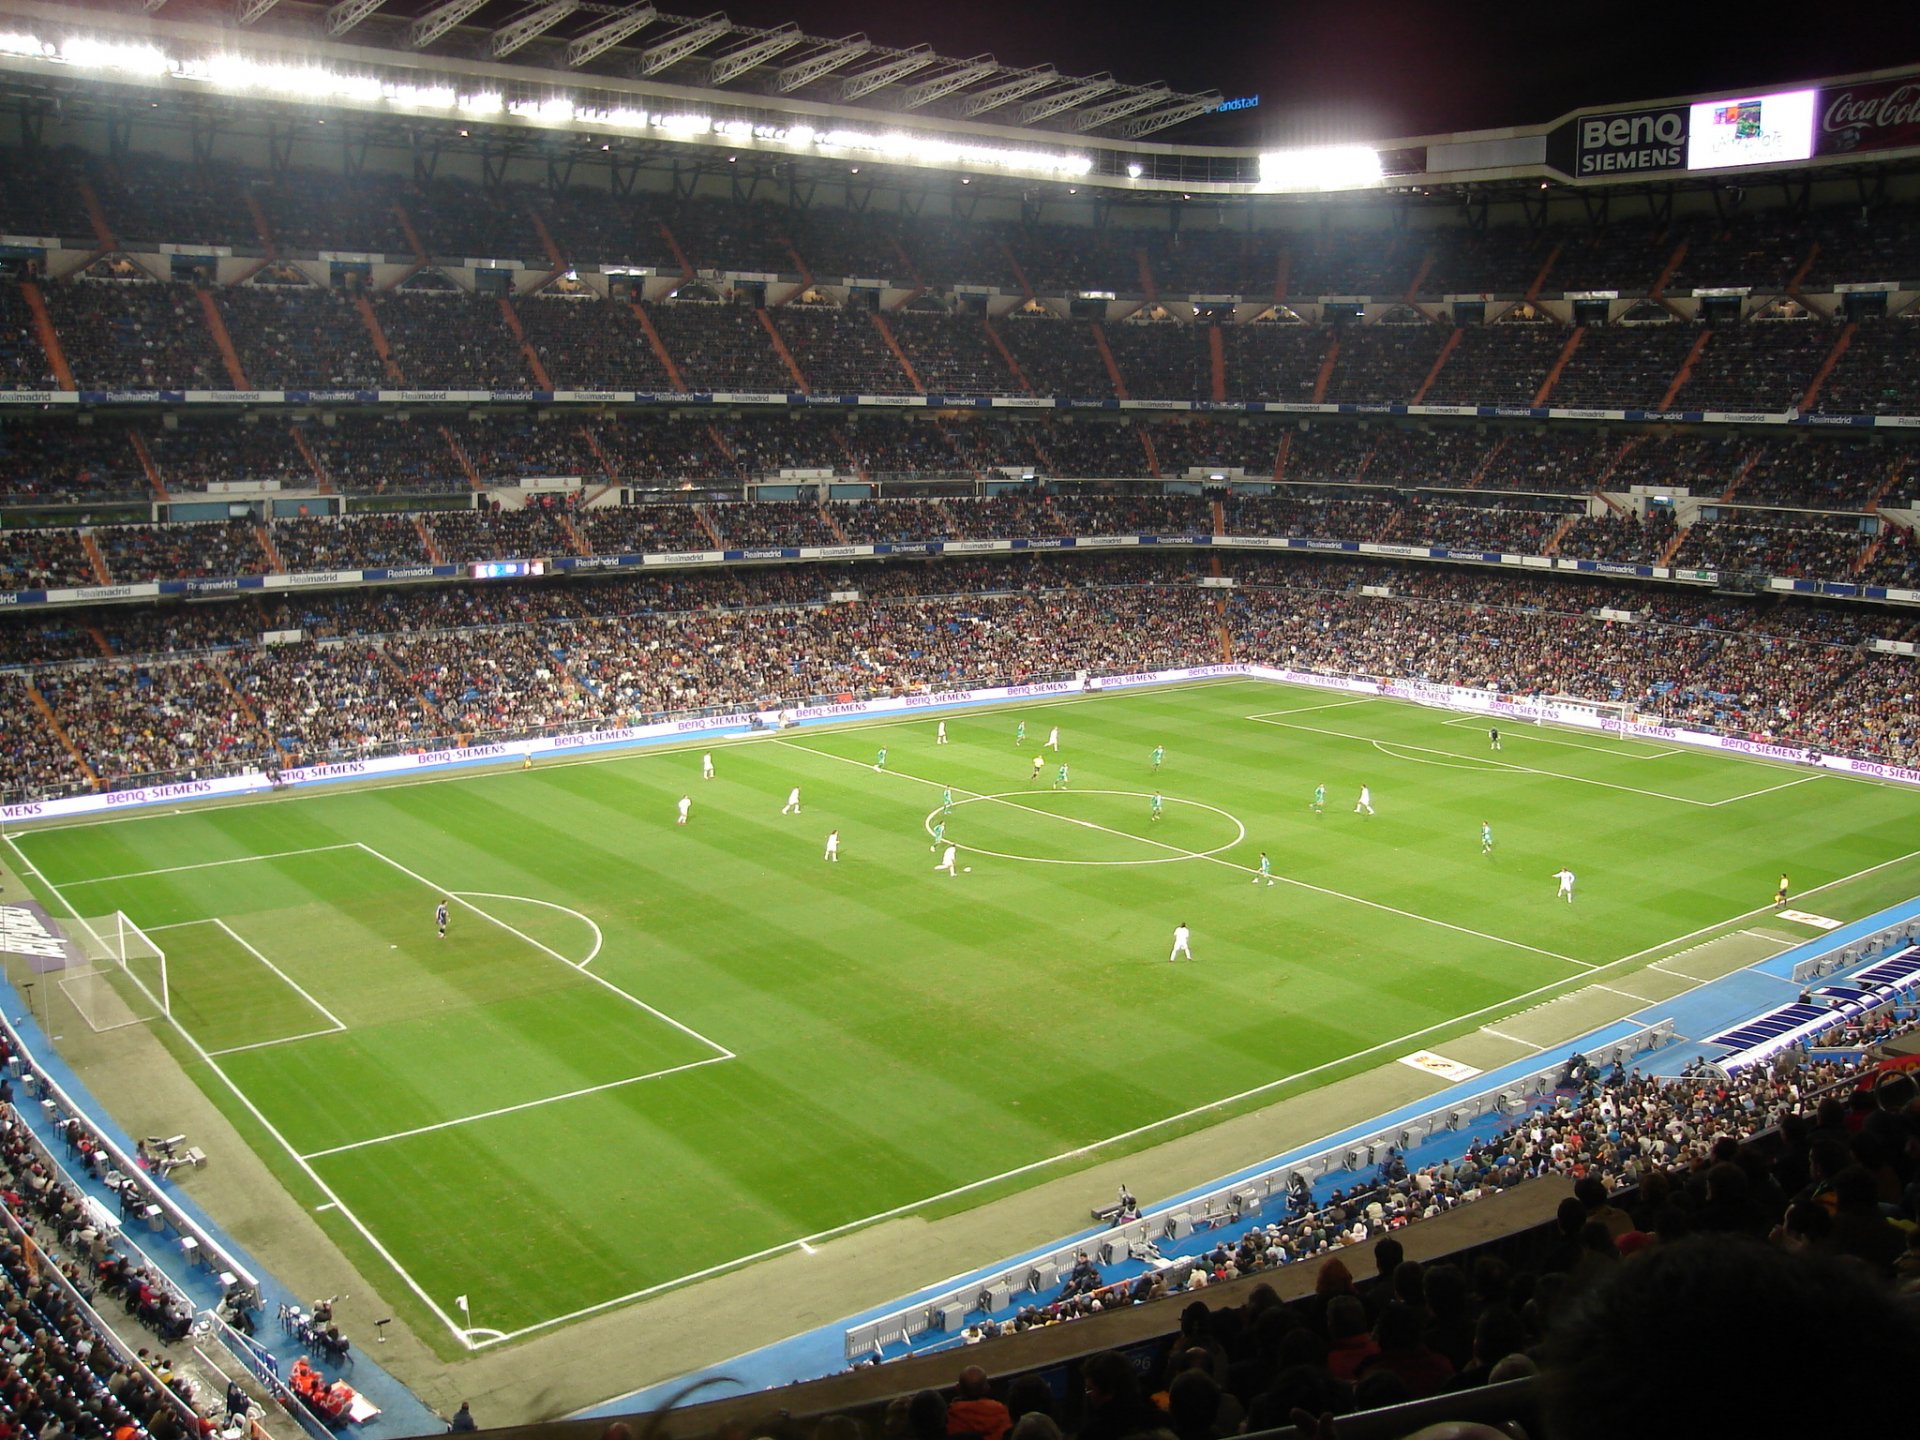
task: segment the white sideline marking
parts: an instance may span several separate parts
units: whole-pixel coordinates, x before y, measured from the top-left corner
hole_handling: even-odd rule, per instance
[[[1373,696],[1359,697],[1301,706],[1288,709],[1263,712],[1242,717],[1249,720],[1258,720],[1273,717],[1290,715],[1376,702],[1383,697]]]
[[[179,865],[113,875],[82,878],[66,882],[67,886],[90,885],[277,859],[294,857],[337,850],[356,848],[354,841],[334,844]]]
[[[1468,756],[1451,751],[1394,740],[1356,735],[1274,718],[1246,717],[1261,723],[1370,745],[1385,755],[1400,749],[1440,757],[1437,761],[1422,760],[1419,755],[1395,757],[1414,763],[1438,764],[1452,768],[1468,768],[1515,773],[1603,788],[1700,808],[1717,808],[1823,778],[1825,774],[1806,775],[1790,781],[1718,800],[1708,801],[1499,760],[1486,756]]]
[[[464,1125],[616,1089],[726,1061],[735,1057],[717,1054],[703,1059],[642,1074],[499,1107],[493,1109],[308,1152],[299,1158],[309,1161]]]
[[[1608,985],[1596,982],[1591,988],[1596,988],[1647,1005],[1665,1002],[1657,1002],[1645,997]]]
[[[354,842],[362,850],[429,889],[459,902],[463,907],[563,964],[658,1019],[715,1051],[719,1058],[730,1059],[738,1058],[731,1050],[643,1001],[605,978],[582,968],[584,962],[574,962],[451,890],[436,884],[420,874],[361,842]]]
[[[1548,1048],[1506,1033],[1487,1024],[1480,1027],[1481,1032],[1529,1049],[1537,1053],[1541,1053]]]
[[[1139,835],[996,796],[953,787],[901,771],[888,770],[887,775],[938,788],[952,788],[974,800],[984,801],[1054,820],[1064,820],[1186,858],[1206,861],[1233,869],[1244,875],[1258,874],[1256,868],[1203,852],[1196,852]],[[1270,877],[1294,887],[1513,948],[1519,949],[1589,970],[1601,968],[1593,963],[1517,941],[1307,882],[1276,871]],[[823,758],[872,769],[865,761],[818,750],[783,737],[778,743]],[[972,847],[958,845],[965,851]]]
[[[593,944],[587,956],[578,962],[565,962],[583,970],[592,963],[603,947],[604,939],[601,929],[592,919],[577,909],[528,896],[493,892],[458,891],[449,893],[452,898],[470,897],[503,899],[540,906],[574,916],[583,922],[593,933]]]

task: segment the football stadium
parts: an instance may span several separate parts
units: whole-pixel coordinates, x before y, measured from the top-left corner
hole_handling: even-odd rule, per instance
[[[1039,64],[996,6],[970,30],[868,6],[870,34],[809,17],[684,16],[621,0],[0,0],[0,1248],[0,1424],[23,1440],[367,1440],[482,1428],[558,1440],[1121,1440],[1125,1437],[1899,1433],[1896,1376],[1920,1339],[1920,69],[1861,62],[1650,98],[1630,76],[1491,126],[1262,142],[1261,98],[1155,80],[1117,39]]]

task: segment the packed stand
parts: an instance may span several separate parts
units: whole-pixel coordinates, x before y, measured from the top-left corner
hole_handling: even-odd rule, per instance
[[[1848,347],[1815,399],[1817,411],[1830,414],[1920,415],[1920,317],[1910,310],[1896,319],[1861,322]]]
[[[369,333],[351,301],[340,293],[310,287],[248,286],[213,291],[247,379],[257,389],[378,389],[384,382],[384,374]]]
[[[315,476],[284,423],[269,414],[259,420],[191,422],[172,427],[157,424],[140,432],[159,479],[171,495],[190,490],[204,491],[210,482],[277,482],[289,490],[315,488]]]
[[[1886,504],[1900,504],[1920,479],[1920,452],[1866,440],[1820,434],[1797,443],[1791,441],[1756,444],[1749,451],[1753,464],[1742,467],[1735,495],[1739,500],[1815,508],[1859,510],[1877,497]]]
[[[484,486],[516,486],[524,479],[547,479],[576,483],[605,481],[606,471],[579,418],[562,410],[535,410],[517,414],[488,414],[471,417],[455,431],[462,451]]]
[[[1348,324],[1337,329],[1339,351],[1324,398],[1325,402],[1409,402],[1424,383],[1451,332],[1448,327],[1425,322],[1399,323]]]
[[[1617,564],[1653,564],[1664,554],[1678,530],[1671,510],[1649,510],[1644,516],[1608,510],[1604,514],[1581,516],[1562,538],[1556,552],[1560,556]]]
[[[45,301],[77,384],[84,388],[125,389],[222,390],[233,388],[206,324],[198,293],[189,285],[148,281],[78,279],[45,286]]]
[[[1105,400],[1114,394],[1111,379],[1094,340],[1089,322],[1028,316],[1017,311],[992,323],[1036,395]]]
[[[618,480],[624,484],[651,486],[720,481],[736,477],[739,468],[715,440],[716,423],[704,419],[637,412],[595,422],[593,434]]]
[[[1677,321],[1670,323],[1625,323],[1587,327],[1549,396],[1547,403],[1556,408],[1658,408],[1677,377],[1701,332],[1697,326]],[[1691,387],[1684,387],[1677,402],[1692,407]]]
[[[868,313],[839,307],[798,305],[781,309],[775,320],[782,337],[814,394],[913,394],[913,386]]]
[[[1462,327],[1458,342],[1421,402],[1433,405],[1482,405],[1530,406],[1566,342],[1567,333],[1553,324],[1514,322]]]
[[[1792,512],[1763,512],[1722,508],[1719,519],[1699,521],[1690,528],[1672,563],[1684,567],[1800,578],[1849,579],[1870,537],[1862,531],[1860,518]]]
[[[221,677],[215,661],[192,659],[128,665],[104,665],[41,673],[35,680],[67,734],[94,773],[110,788],[147,783],[152,777],[214,773],[256,765],[266,753],[262,737],[251,715]]]
[[[1690,410],[1743,411],[1779,411],[1798,406],[1840,334],[1839,326],[1815,321],[1752,321],[1736,325],[1716,325],[1680,395],[1680,403]]]
[[[906,309],[891,313],[886,320],[908,361],[928,393],[964,395],[1001,395],[1021,393],[1018,382],[988,334],[983,316]]]
[[[706,506],[705,513],[727,548],[780,546],[830,546],[842,543],[816,505],[790,502],[735,502]]]
[[[351,494],[414,494],[470,490],[471,483],[448,436],[468,432],[464,420],[442,425],[424,416],[409,418],[393,417],[343,418],[334,424],[305,423],[299,430],[320,468],[334,486]],[[471,433],[475,444],[481,443],[481,431]]]
[[[1129,399],[1201,400],[1211,395],[1211,363],[1206,326],[1165,320],[1126,320],[1101,327]],[[1229,360],[1230,391],[1235,372]]]
[[[557,389],[627,389],[664,392],[672,388],[637,319],[626,306],[591,296],[533,295],[512,301],[528,343]]]
[[[107,420],[88,425],[48,421],[0,421],[0,496],[18,503],[92,502],[107,499],[149,497],[153,490],[130,438],[130,427]]]
[[[399,290],[376,295],[371,302],[407,387],[522,390],[532,388],[533,380],[520,349],[506,323],[497,298],[463,293],[433,294]]]
[[[51,363],[39,338],[31,312],[17,284],[0,277],[0,389],[52,390],[59,388]]]
[[[1220,326],[1227,388],[1229,398],[1304,403],[1314,402],[1317,380],[1335,335],[1331,327],[1299,326],[1271,323]],[[1204,367],[1208,362],[1204,354],[1199,361]]]
[[[688,389],[701,392],[728,391],[786,394],[797,387],[754,309],[741,305],[691,302],[670,302],[647,307],[653,325]]]
[[[91,532],[106,562],[112,583],[123,584],[168,579],[221,578],[264,573],[269,567],[251,520],[162,525],[114,525],[100,527]]]
[[[1162,476],[1172,480],[1196,469],[1240,469],[1248,480],[1264,480],[1272,477],[1281,431],[1270,425],[1221,420],[1209,422],[1169,422],[1152,424],[1148,429]]]
[[[457,565],[475,561],[511,559],[539,559],[575,553],[560,515],[541,509],[481,511],[440,511],[427,518],[428,527],[445,563]]]

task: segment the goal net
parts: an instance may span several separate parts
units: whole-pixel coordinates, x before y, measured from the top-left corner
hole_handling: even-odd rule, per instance
[[[97,1033],[139,1023],[171,1013],[167,956],[163,949],[123,913],[117,911],[105,916],[62,921],[60,927],[79,955],[79,964],[70,964],[59,980],[60,987],[89,1026]]]

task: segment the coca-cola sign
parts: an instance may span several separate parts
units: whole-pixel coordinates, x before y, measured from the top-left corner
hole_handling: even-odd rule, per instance
[[[1820,91],[1815,153],[1819,155],[1842,154],[1920,146],[1920,77],[1831,88]]]

